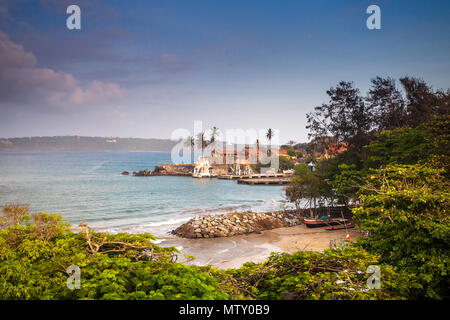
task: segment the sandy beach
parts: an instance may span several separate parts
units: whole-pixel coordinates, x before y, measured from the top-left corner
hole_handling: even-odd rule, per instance
[[[197,265],[210,265],[221,268],[237,268],[241,266],[246,262],[262,262],[269,256],[271,252],[285,252],[292,253],[298,251],[322,251],[330,248],[330,241],[334,242],[334,238],[339,243],[340,239],[344,239],[348,233],[350,237],[350,241],[354,241],[362,234],[355,229],[331,231],[326,231],[325,228],[308,228],[304,225],[297,225],[299,226],[288,227],[262,231],[261,233],[255,233],[230,237],[206,239],[193,239],[171,238],[164,239],[162,246],[175,246],[180,250],[182,255],[195,256],[194,260],[187,263]],[[187,262],[184,258],[180,257],[183,262]]]

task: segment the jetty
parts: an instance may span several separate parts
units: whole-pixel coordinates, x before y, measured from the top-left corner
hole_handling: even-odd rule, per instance
[[[272,178],[279,178],[286,177],[287,175],[283,173],[263,173],[265,174],[261,174],[241,175],[234,175],[230,174],[222,175],[218,176],[218,179],[237,180],[235,179],[253,179]]]
[[[153,171],[147,169],[132,173],[137,177],[162,176],[190,176],[196,178],[216,178],[226,180],[235,180],[238,184],[257,185],[283,185],[288,184],[293,175],[289,173],[283,173],[269,172],[256,174],[248,170],[247,169],[246,174],[239,174],[227,173],[229,167],[226,165],[218,165],[214,164],[210,165],[208,161],[204,159],[196,164],[167,164],[157,165]],[[121,175],[127,175],[129,172],[124,171]]]
[[[289,178],[281,177],[271,177],[267,178],[260,178],[242,179],[238,179],[237,182],[238,184],[257,185],[281,185],[288,184],[290,180]]]

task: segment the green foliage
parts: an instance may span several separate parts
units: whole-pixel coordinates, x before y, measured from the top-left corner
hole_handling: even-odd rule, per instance
[[[284,170],[293,169],[294,168],[294,164],[293,160],[288,157],[284,156],[280,156],[279,159],[279,168],[280,170]]]
[[[298,159],[302,158],[303,156],[303,155],[302,151],[298,150],[295,150],[294,147],[290,146],[287,148],[287,152],[288,156],[297,158]]]
[[[295,157],[296,155],[296,153],[293,147],[291,145],[289,148],[288,146],[287,153],[290,157]]]
[[[395,266],[400,271],[413,276],[410,281],[412,288],[406,297],[415,299],[422,298],[434,299],[449,298],[450,228],[448,206],[449,208],[450,118],[447,114],[439,117],[432,116],[431,121],[419,124],[415,122],[414,128],[399,128],[382,132],[373,136],[373,141],[359,152],[352,148],[334,158],[320,161],[316,174],[321,181],[328,181],[333,188],[331,193],[324,187],[318,188],[313,184],[295,181],[287,190],[301,190],[297,197],[318,191],[321,197],[335,198],[340,202],[347,203],[350,199],[353,203],[358,202],[363,206],[353,210],[355,218],[359,221],[361,229],[369,231],[371,236],[357,240],[357,245],[380,256],[380,262]],[[388,122],[385,126],[397,127],[394,122]],[[388,120],[386,113],[383,120]]]
[[[359,189],[359,185],[363,177],[363,174],[361,170],[357,170],[355,165],[348,165],[344,163],[338,166],[340,173],[335,175],[335,176],[331,183],[336,191],[336,196],[341,204],[342,203],[348,204],[350,200],[355,200],[354,197]]]
[[[61,216],[43,213],[37,214],[30,218],[26,209],[11,206],[4,208],[7,214],[1,219],[5,227],[0,233],[0,299],[225,299],[230,297],[220,290],[218,282],[210,273],[208,268],[189,267],[174,261],[175,248],[160,248],[150,241],[156,238],[149,234],[132,235],[128,234],[110,234],[93,232],[86,227],[79,233],[69,232],[67,224],[62,222]],[[67,266],[76,265],[81,268],[81,290],[71,290],[67,288]],[[6,224],[9,216],[17,219],[12,223]]]
[[[325,159],[318,162],[315,173],[322,182],[319,196],[335,200],[339,203],[347,203],[351,200],[355,201],[357,197],[357,192],[365,176],[367,176],[370,169],[396,163],[401,164],[427,163],[432,167],[445,169],[444,174],[449,179],[450,172],[449,168],[450,160],[450,116],[442,116],[414,128],[404,128],[380,132],[372,143],[364,147],[364,157],[352,150],[346,151],[331,159]]]
[[[161,248],[152,243],[154,237],[148,233],[139,235],[98,233],[91,230],[83,223],[81,233],[70,232],[60,216],[42,213],[30,216],[25,208],[9,206],[2,222],[6,222],[7,218],[16,219],[14,224],[5,225],[0,232],[0,299],[189,299],[399,299],[407,296],[410,289],[409,275],[397,272],[395,268],[385,264],[380,264],[378,257],[359,248],[352,248],[340,251],[312,252],[298,252],[292,255],[284,253],[272,254],[266,262],[261,264],[249,263],[238,269],[222,270],[210,267],[188,266],[174,262],[175,248]],[[366,283],[369,276],[366,272],[368,265],[378,265],[381,269],[381,290],[368,290]],[[76,265],[81,269],[81,288],[73,290],[67,289],[67,266]]]
[[[359,241],[359,245],[372,252],[380,254],[381,261],[396,266],[409,273],[415,274],[414,283],[416,290],[413,297],[440,298],[449,297],[449,279],[450,217],[448,209],[450,202],[449,182],[442,175],[444,169],[437,169],[424,165],[390,165],[383,168],[374,170],[366,183],[360,190],[360,199],[365,205],[353,210],[355,216],[361,224],[361,228],[370,232],[371,236]]]
[[[366,163],[366,167],[371,168],[376,168],[391,163],[410,164],[433,161],[437,167],[444,167],[448,172],[448,168],[450,161],[450,116],[443,116],[422,124],[415,128],[405,128],[381,132],[377,140],[366,147],[370,153]]]
[[[335,251],[327,250],[323,253],[315,252],[297,252],[291,255],[286,253],[273,253],[266,262],[261,264],[249,263],[236,270],[228,270],[222,274],[223,279],[248,296],[259,299],[324,299],[328,300],[333,299],[400,299],[406,295],[410,288],[408,275],[399,273],[391,266],[380,264],[376,256],[356,248]],[[369,265],[378,265],[381,270],[381,289],[369,290],[366,283],[369,276],[366,272]]]
[[[316,107],[313,112],[307,114],[307,124],[306,128],[310,130],[309,137],[317,139],[332,135],[335,139],[335,142],[346,142],[357,150],[368,143],[368,134],[373,124],[372,108],[370,104],[365,103],[364,99],[361,97],[359,89],[355,88],[353,82],[340,81],[337,86],[328,90],[329,102]]]
[[[286,195],[288,199],[292,202],[294,202],[298,210],[301,201],[308,198],[311,202],[315,197],[320,197],[320,193],[321,181],[317,175],[309,169],[308,165],[301,163],[294,166],[296,174],[289,184],[286,188]]]

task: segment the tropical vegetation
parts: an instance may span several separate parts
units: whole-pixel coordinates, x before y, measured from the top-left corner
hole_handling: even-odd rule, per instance
[[[274,253],[263,263],[247,263],[237,269],[222,270],[209,266],[199,267],[176,262],[180,254],[175,248],[163,248],[156,245],[151,234],[112,234],[97,232],[82,223],[79,232],[74,232],[60,215],[41,213],[30,215],[27,208],[15,205],[5,206],[0,222],[0,299],[449,299],[450,238],[449,191],[450,91],[434,90],[422,80],[408,77],[400,79],[403,90],[398,89],[394,79],[376,77],[365,98],[351,82],[341,82],[327,92],[331,99],[308,115],[308,125],[312,142],[306,148],[309,155],[302,155],[303,161],[295,166],[295,176],[286,189],[286,197],[300,208],[303,199],[309,199],[309,206],[352,204],[354,217],[360,229],[366,233],[347,249],[318,252]],[[327,158],[317,159],[316,150],[324,150],[331,144],[346,144],[346,150]],[[82,286],[78,289],[71,289],[66,285],[73,275],[68,267],[75,265],[80,268]],[[371,289],[366,285],[374,278],[369,269],[376,265],[381,271],[379,289]],[[208,142],[203,133],[197,139],[202,148]],[[297,155],[292,141],[289,157]],[[191,137],[186,141],[190,147],[195,144],[195,137]],[[270,128],[266,137],[271,140],[273,133]],[[315,162],[314,169],[308,165],[309,160]]]

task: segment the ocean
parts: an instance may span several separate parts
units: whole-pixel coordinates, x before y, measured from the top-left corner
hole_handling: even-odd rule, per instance
[[[146,169],[153,170],[156,165],[171,162],[170,153],[142,152],[93,152],[71,151],[1,151],[0,156],[0,205],[13,203],[29,205],[31,212],[52,212],[62,214],[65,221],[70,222],[75,230],[80,222],[84,221],[93,228],[100,231],[138,233],[149,232],[158,237],[168,237],[168,232],[197,215],[247,211],[260,211],[279,210],[287,205],[282,186],[251,186],[239,184],[235,181],[214,179],[194,179],[190,177],[169,177],[165,176],[139,177],[121,175],[122,170],[131,172]]]

